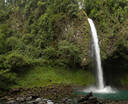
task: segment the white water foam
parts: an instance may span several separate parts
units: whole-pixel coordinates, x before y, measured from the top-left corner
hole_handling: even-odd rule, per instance
[[[89,87],[82,91],[86,92],[91,93],[89,92],[98,93],[116,93],[117,91],[117,89],[114,89],[110,87],[112,86],[107,86],[102,89],[97,89],[97,87],[91,86],[93,87]]]

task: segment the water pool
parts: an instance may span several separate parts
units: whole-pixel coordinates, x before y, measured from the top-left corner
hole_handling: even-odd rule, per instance
[[[98,98],[98,99],[111,100],[123,100],[128,101],[128,90],[121,90],[123,91],[118,91],[115,93],[94,93],[92,94]],[[82,91],[77,91],[73,93],[76,95],[86,95],[89,93]]]

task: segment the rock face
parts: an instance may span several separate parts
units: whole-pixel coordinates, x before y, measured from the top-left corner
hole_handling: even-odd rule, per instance
[[[74,43],[72,44],[76,43],[75,44],[81,51],[81,57],[80,64],[81,62],[80,66],[85,66],[89,63],[88,56],[88,50],[90,49],[88,49],[90,38],[90,28],[87,18],[89,17],[87,17],[85,12],[82,10],[78,13],[78,17],[73,19],[67,18],[66,17],[63,21],[59,21],[57,24],[56,33],[60,34],[62,35],[57,35],[58,39],[58,41],[59,47],[61,43],[62,45],[62,41],[65,39],[70,43]]]

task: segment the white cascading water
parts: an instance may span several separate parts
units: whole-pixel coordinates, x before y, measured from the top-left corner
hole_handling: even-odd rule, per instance
[[[94,57],[96,61],[96,65],[97,75],[97,88],[99,89],[103,89],[104,88],[104,84],[103,75],[101,63],[100,50],[100,48],[98,42],[98,38],[96,29],[94,24],[92,20],[93,19],[88,18],[88,22],[89,22],[91,28],[92,42],[93,42],[92,45],[93,46],[93,50],[92,50],[95,57]]]
[[[92,50],[94,60],[95,58],[96,68],[97,76],[97,80],[96,84],[97,82],[97,87],[89,87],[89,88],[85,90],[85,92],[89,92],[102,93],[115,93],[115,89],[114,91],[110,86],[105,86],[104,83],[103,74],[101,62],[100,52],[100,48],[98,42],[97,30],[96,29],[94,23],[92,19],[88,18],[88,21],[90,25],[91,29],[92,43],[93,44],[91,44],[93,49]]]
[[[114,91],[110,86],[105,86],[104,83],[103,74],[101,62],[100,52],[100,48],[98,42],[97,30],[96,29],[94,23],[92,19],[88,18],[88,21],[90,25],[91,29],[92,43],[93,44],[91,44],[93,49],[92,50],[94,59],[95,57],[96,65],[97,76],[97,80],[96,84],[97,82],[97,87],[93,86],[88,88],[85,90],[83,91],[87,92],[102,93],[115,93],[116,92],[116,88]],[[82,1],[78,1],[79,9],[81,10],[83,7],[84,0],[80,0]]]

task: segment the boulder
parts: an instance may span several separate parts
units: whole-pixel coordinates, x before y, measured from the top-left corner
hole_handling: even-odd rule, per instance
[[[34,101],[38,102],[41,102],[41,98],[38,98]]]
[[[42,99],[42,102],[47,103],[48,99]]]
[[[28,101],[32,100],[32,96],[30,96],[26,98],[26,101]]]
[[[18,102],[22,102],[25,101],[25,98],[21,97],[17,97],[16,99]]]
[[[16,104],[16,101],[14,100],[10,100],[12,101],[8,101],[7,104]]]
[[[47,104],[55,104],[50,100],[49,101],[48,99]]]
[[[34,101],[30,101],[25,104],[38,104]]]

